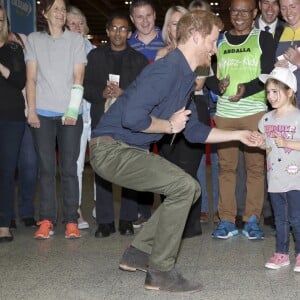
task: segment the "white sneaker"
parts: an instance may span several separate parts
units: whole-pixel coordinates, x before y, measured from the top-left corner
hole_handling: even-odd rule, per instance
[[[78,229],[82,230],[83,229],[88,229],[89,227],[89,223],[86,221],[81,221],[83,222],[79,222],[78,225]]]
[[[300,255],[299,253],[296,257],[296,262],[294,268],[294,272],[300,272]]]

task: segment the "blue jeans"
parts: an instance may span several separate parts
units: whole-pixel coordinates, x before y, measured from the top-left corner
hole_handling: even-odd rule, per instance
[[[45,117],[39,116],[40,122],[40,128],[32,128],[32,132],[36,149],[38,156],[40,172],[40,190],[39,194],[40,202],[40,220],[49,220],[55,224],[57,220],[56,178],[56,157],[55,152],[56,144],[58,147],[58,153],[62,191],[63,211],[63,218],[65,223],[76,223],[79,216],[77,212],[79,195],[79,187],[77,173],[77,161],[80,150],[80,141],[83,125],[81,116],[79,116],[75,126],[62,125],[61,117]]]
[[[112,183],[105,180],[100,177],[96,173],[95,177],[96,189],[96,220],[97,224],[106,223],[110,223],[114,221],[114,207],[113,202]],[[120,211],[120,215],[119,219],[127,221],[135,221],[137,214],[137,208],[136,201],[138,192],[128,189],[122,188],[122,195]]]
[[[275,220],[276,230],[276,253],[288,254],[289,250],[290,225],[292,227],[295,240],[295,251],[296,255],[300,253],[300,195],[300,191],[295,190],[283,193],[270,193],[271,201],[273,207]]]
[[[2,121],[1,119],[0,124],[0,191],[1,198],[0,203],[0,227],[9,227],[12,218],[15,186],[15,175],[20,147],[24,131],[25,122],[8,121]]]
[[[34,147],[32,135],[30,128],[26,123],[20,150],[18,162],[18,180],[19,184],[18,195],[18,214],[21,219],[34,217],[35,212],[34,205],[34,198],[36,189],[38,174],[38,166],[37,155]],[[15,220],[15,213],[13,217]]]
[[[218,184],[218,177],[219,173],[218,160],[217,149],[216,145],[212,144],[211,145],[210,159],[211,161],[212,190],[213,206],[213,213],[217,212],[218,208],[219,189]],[[208,200],[208,196],[206,182],[206,155],[205,153],[202,157],[199,167],[197,171],[197,178],[200,184],[202,192],[202,197],[201,212],[207,212],[209,211]]]

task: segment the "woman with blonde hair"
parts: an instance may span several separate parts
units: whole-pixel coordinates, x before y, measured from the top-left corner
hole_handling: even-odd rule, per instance
[[[91,134],[91,119],[90,112],[91,104],[84,99],[83,98],[82,103],[83,132],[82,130],[80,145],[80,153],[77,162],[77,171],[79,187],[79,205],[78,212],[79,216],[78,221],[78,229],[89,229],[89,224],[83,217],[81,209],[82,199],[82,184],[86,153],[87,145],[90,140]],[[67,25],[72,32],[76,32],[80,34],[84,37],[90,32],[87,24],[86,18],[82,11],[76,7],[72,6],[69,6],[67,12]],[[87,55],[94,47],[88,39],[84,38],[85,46],[85,51]]]
[[[171,6],[167,11],[165,16],[164,23],[162,29],[162,36],[163,40],[166,45],[165,47],[160,49],[157,53],[156,60],[164,56],[170,52],[171,50],[175,49],[177,44],[176,41],[176,27],[179,20],[184,14],[188,12],[189,11],[185,8],[181,6]]]
[[[14,42],[9,42],[8,37],[8,27],[7,16],[4,7],[0,5],[0,88],[1,92],[0,111],[0,166],[0,193],[1,197],[0,204],[0,242],[9,242],[13,240],[13,236],[9,228],[13,213],[14,185],[14,177],[17,164],[20,147],[25,127],[24,100],[22,89],[24,88],[26,79],[26,69],[22,47],[18,44]]]

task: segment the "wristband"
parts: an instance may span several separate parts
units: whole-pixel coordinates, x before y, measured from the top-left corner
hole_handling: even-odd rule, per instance
[[[171,132],[169,133],[173,134],[174,133],[174,129],[173,124],[170,120],[168,120],[170,128],[170,130]]]

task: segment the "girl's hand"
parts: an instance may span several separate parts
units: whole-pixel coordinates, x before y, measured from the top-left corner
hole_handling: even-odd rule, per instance
[[[282,148],[287,147],[287,141],[282,137],[279,136],[275,138],[275,143],[278,148]]]
[[[263,135],[257,131],[255,131],[251,133],[250,139],[255,146],[260,147],[264,146],[265,145],[265,141]]]

